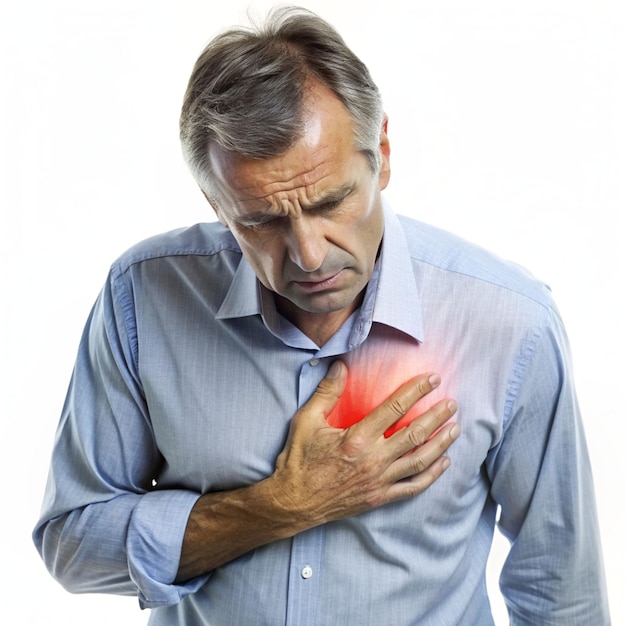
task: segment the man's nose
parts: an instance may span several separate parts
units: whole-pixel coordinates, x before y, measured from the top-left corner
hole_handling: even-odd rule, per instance
[[[329,244],[325,237],[321,226],[315,216],[308,216],[302,215],[290,220],[289,229],[286,235],[286,243],[290,260],[302,270],[306,272],[314,272],[320,268],[328,252]]]

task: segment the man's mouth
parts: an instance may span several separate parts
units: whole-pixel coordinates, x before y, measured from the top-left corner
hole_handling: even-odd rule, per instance
[[[301,289],[310,292],[322,291],[334,287],[338,281],[344,270],[341,270],[333,275],[314,281],[294,281]]]

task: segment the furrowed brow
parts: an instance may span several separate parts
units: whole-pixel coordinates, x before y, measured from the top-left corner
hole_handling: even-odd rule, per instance
[[[331,190],[316,200],[311,203],[306,205],[305,209],[313,210],[322,208],[325,206],[340,202],[348,196],[354,189],[354,185],[345,185],[338,188]]]
[[[322,196],[308,204],[303,204],[302,208],[305,210],[311,210],[313,211],[322,209],[330,205],[338,204],[354,191],[356,186],[352,184],[347,184],[331,190],[327,192]],[[281,216],[272,215],[262,211],[260,212],[252,212],[244,216],[235,218],[240,224],[246,226],[253,226],[262,224],[273,220]]]

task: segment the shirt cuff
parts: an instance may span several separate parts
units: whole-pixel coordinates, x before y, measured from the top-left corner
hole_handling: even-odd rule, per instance
[[[178,570],[183,539],[188,519],[192,508],[199,497],[198,493],[182,490],[164,490],[151,492],[144,495],[134,510],[130,520],[127,537],[127,551],[130,576],[139,589],[139,600],[141,608],[151,608],[175,604],[204,585],[209,578],[210,574],[198,577],[179,585],[173,584]]]

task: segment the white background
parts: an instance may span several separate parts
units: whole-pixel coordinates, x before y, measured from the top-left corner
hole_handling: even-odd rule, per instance
[[[522,264],[550,284],[569,330],[579,391],[594,468],[614,624],[626,624],[624,512],[624,335],[624,179],[626,172],[625,16],[619,0],[464,1],[388,0],[369,6],[359,0],[305,0],[305,5],[333,22],[370,68],[383,93],[390,122],[393,173],[388,195],[396,210],[447,228]],[[69,595],[48,576],[29,539],[38,514],[52,441],[82,327],[112,260],[133,242],[167,229],[213,218],[183,164],[177,140],[177,114],[191,66],[207,40],[222,27],[246,21],[248,2],[203,0],[9,1],[0,0],[0,187],[1,385],[2,567],[3,624],[64,625],[145,624],[135,599]],[[499,599],[493,603],[499,624],[507,623]],[[273,3],[257,2],[251,5],[258,15]],[[501,559],[502,543],[497,539],[494,559]],[[495,566],[489,582],[495,593]]]

